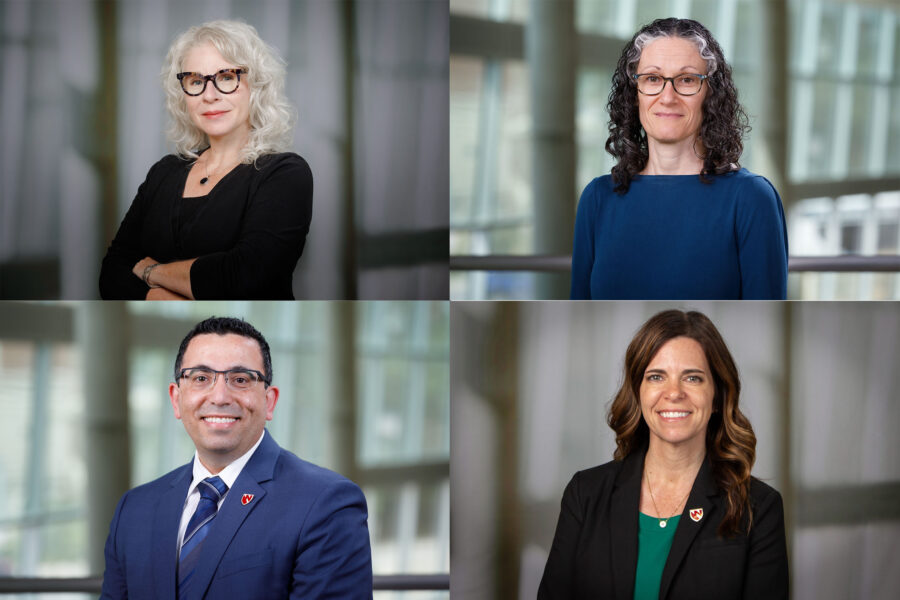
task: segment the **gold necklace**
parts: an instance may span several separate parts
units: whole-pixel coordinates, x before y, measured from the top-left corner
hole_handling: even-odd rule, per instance
[[[645,473],[648,487],[654,507],[658,515],[662,514],[655,503],[655,499],[653,494],[651,484],[650,486],[649,473]],[[667,521],[673,517],[664,518],[657,517],[659,524],[660,528],[665,528],[667,525]],[[678,506],[685,502],[690,493],[690,489],[681,502],[676,505],[676,511]]]

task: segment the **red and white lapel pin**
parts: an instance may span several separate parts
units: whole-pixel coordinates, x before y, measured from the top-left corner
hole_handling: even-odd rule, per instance
[[[696,508],[694,509],[690,509],[689,514],[691,519],[695,522],[699,522],[703,517],[703,508]]]
[[[246,493],[242,495],[241,500],[242,505],[246,505],[250,503],[253,499],[254,498],[254,494],[253,494]]]

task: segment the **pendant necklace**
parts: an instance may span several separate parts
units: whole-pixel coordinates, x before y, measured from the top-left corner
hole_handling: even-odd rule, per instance
[[[208,163],[208,158],[206,162],[205,160],[204,169],[205,167],[206,176],[202,178],[201,179],[199,183],[202,185],[204,185],[208,182],[209,178]]]
[[[658,516],[661,513],[655,503],[655,499],[653,495],[651,486],[650,485],[649,474],[645,473],[647,481],[648,487],[654,507]],[[664,518],[657,517],[659,524],[660,528],[665,528],[667,525],[667,521],[672,517]],[[685,502],[690,493],[690,489],[681,502],[676,505],[676,509],[684,502]]]

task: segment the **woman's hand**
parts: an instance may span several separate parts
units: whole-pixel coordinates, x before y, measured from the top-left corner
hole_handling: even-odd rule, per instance
[[[145,300],[188,300],[188,298],[171,291],[164,287],[160,287],[156,288],[151,288],[146,295]]]
[[[148,300],[193,300],[190,282],[190,267],[196,259],[166,263],[161,263],[150,257],[146,257],[134,265],[132,271],[134,275],[152,287],[144,298]],[[145,269],[156,264],[151,276],[145,282],[143,277]]]
[[[194,299],[192,292],[190,278],[190,267],[196,259],[192,259],[167,263],[158,263],[153,259],[148,257],[138,262],[133,268],[133,273],[143,280],[144,268],[158,264],[152,271],[145,282],[154,289],[161,287],[183,299]]]
[[[150,257],[146,257],[135,264],[132,270],[133,274],[143,281],[143,272],[147,267],[158,263],[159,262]]]

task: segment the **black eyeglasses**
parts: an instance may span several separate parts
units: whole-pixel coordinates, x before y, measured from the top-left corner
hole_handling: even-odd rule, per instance
[[[245,391],[261,380],[267,388],[269,384],[264,374],[256,370],[248,369],[231,369],[223,371],[219,371],[203,367],[183,368],[178,374],[177,379],[185,379],[190,387],[196,391],[203,391],[213,387],[219,374],[224,374],[226,385],[231,389],[237,391]]]
[[[689,73],[685,73],[672,77],[664,77],[658,74],[635,74],[631,76],[636,82],[638,91],[646,95],[652,96],[660,94],[664,89],[666,82],[671,82],[674,90],[680,95],[689,96],[699,93],[702,87],[703,81],[709,77],[704,75]]]
[[[215,87],[223,94],[230,94],[236,91],[239,86],[241,74],[246,74],[248,70],[241,68],[229,68],[223,69],[212,75],[204,75],[199,73],[189,72],[183,72],[176,75],[181,84],[183,91],[190,96],[197,96],[202,94],[205,90],[208,81],[212,81]]]

